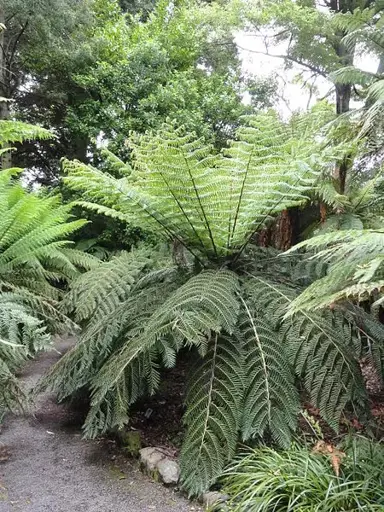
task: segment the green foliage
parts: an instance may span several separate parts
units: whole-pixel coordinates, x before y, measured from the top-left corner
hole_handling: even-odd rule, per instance
[[[181,453],[181,485],[191,495],[198,495],[214,482],[234,453],[239,433],[244,441],[271,438],[276,444],[287,447],[296,428],[300,406],[295,383],[299,382],[323,417],[337,430],[341,414],[352,403],[358,414],[365,410],[366,395],[358,361],[361,351],[353,320],[334,313],[287,315],[291,303],[306,284],[323,272],[322,265],[313,267],[298,258],[287,260],[248,247],[251,236],[283,209],[305,203],[323,169],[344,150],[345,145],[333,146],[313,132],[330,113],[321,109],[308,116],[299,116],[286,125],[273,114],[247,118],[227,150],[219,154],[180,128],[165,126],[161,132],[131,137],[132,166],[126,168],[116,159],[114,176],[77,162],[65,162],[68,186],[84,194],[83,206],[152,231],[169,239],[173,246],[173,264],[170,256],[144,247],[115,257],[74,281],[63,305],[84,327],[78,343],[52,370],[41,385],[56,390],[62,399],[85,387],[90,391],[91,405],[84,427],[85,436],[92,437],[129,422],[129,406],[144,394],[156,392],[162,367],[174,367],[179,349],[189,348],[197,359],[189,380],[184,420],[187,430]]]
[[[0,177],[1,188],[0,197],[0,308],[1,336],[0,343],[1,377],[2,383],[1,390],[0,407],[17,405],[20,400],[20,389],[12,372],[19,366],[21,362],[45,345],[49,337],[47,329],[54,330],[70,326],[69,320],[58,310],[58,302],[60,295],[59,285],[71,279],[79,273],[79,268],[88,269],[95,265],[93,259],[78,251],[69,247],[67,237],[83,225],[83,221],[70,221],[69,206],[62,207],[56,198],[45,198],[26,192],[19,184],[12,181],[11,173],[3,171]]]
[[[370,179],[363,175],[367,172],[364,169],[361,176],[356,172],[351,172],[345,188],[344,194],[337,193],[335,183],[326,178],[321,181],[318,188],[315,193],[327,207],[327,214],[325,220],[317,222],[307,230],[306,234],[316,235],[330,233],[336,230],[380,229],[382,225],[383,215],[383,183],[382,169],[373,169],[374,177]]]
[[[198,495],[202,490],[213,484],[225,465],[234,456],[237,443],[238,431],[240,426],[243,384],[242,374],[243,370],[243,353],[241,345],[236,338],[225,337],[214,334],[210,343],[210,347],[202,362],[198,361],[196,367],[190,376],[190,383],[186,400],[187,409],[184,419],[187,429],[185,435],[186,439],[181,454],[181,466],[183,487],[187,489],[191,495]]]
[[[11,142],[14,143],[18,142],[20,143],[26,140],[33,139],[48,139],[53,137],[52,133],[40,127],[32,125],[18,121],[14,121],[0,120],[0,148],[6,145]]]
[[[95,138],[102,131],[114,151],[124,156],[122,143],[132,129],[143,133],[149,128],[158,128],[168,117],[221,148],[237,124],[240,116],[251,110],[241,103],[241,95],[247,88],[247,80],[241,78],[240,67],[228,22],[218,14],[217,5],[203,5],[188,1],[169,7],[167,2],[160,1],[145,21],[119,16],[104,25],[98,31],[100,37],[112,51],[101,54],[96,64],[85,69],[81,67],[73,78],[77,84],[89,94],[69,110],[68,122],[76,130]],[[269,104],[269,94],[273,94],[273,89],[258,88],[255,80],[253,86],[254,95],[262,106]]]
[[[260,303],[252,297],[241,298],[243,310],[239,320],[239,330],[244,338],[244,349],[245,395],[243,407],[245,412],[242,416],[241,430],[243,439],[262,438],[269,432],[275,442],[281,446],[288,446],[293,432],[296,427],[298,406],[298,396],[293,383],[293,374],[286,358],[286,351],[281,349],[285,341],[273,324],[268,321],[268,311],[264,312]]]
[[[295,298],[300,290],[296,283],[280,283],[279,279],[255,273],[249,280],[246,287],[253,296],[258,308],[275,328],[275,336],[280,334],[285,350],[281,351],[281,364],[284,369],[284,361],[288,360],[294,372],[301,381],[309,396],[312,403],[319,409],[322,417],[337,431],[340,417],[347,404],[352,403],[358,415],[362,413],[366,404],[366,394],[358,362],[361,352],[356,326],[350,324],[341,314],[333,313],[316,314],[299,311],[295,314],[287,317],[287,313],[295,302]],[[287,410],[285,421],[293,420],[289,399],[284,393],[294,398],[294,394],[284,382],[285,391],[280,390],[281,398]],[[282,370],[278,373],[281,384]],[[285,361],[285,371],[290,368]]]
[[[378,511],[383,509],[384,505],[383,481],[381,471],[384,454],[383,446],[363,438],[348,441],[338,450],[334,448],[336,461],[329,455],[311,452],[305,447],[294,445],[288,450],[280,452],[268,447],[257,448],[241,455],[229,466],[224,475],[224,492],[229,494],[228,510],[235,512],[284,512],[291,511],[310,512],[323,510],[332,511],[357,510]],[[341,464],[340,476],[336,475],[331,462]]]
[[[368,149],[377,151],[382,146],[384,90],[384,38],[383,34],[384,18],[384,3],[381,0],[359,6],[352,12],[337,16],[335,22],[338,28],[345,34],[343,41],[348,48],[358,47],[362,54],[373,54],[379,58],[379,65],[376,73],[364,71],[352,65],[343,67],[333,73],[333,78],[336,83],[356,84],[359,89],[359,96],[363,98],[365,105],[360,111],[360,137],[368,137]]]
[[[22,36],[17,61],[20,81],[15,83],[16,91],[10,96],[18,98],[12,105],[20,119],[51,128],[58,136],[59,144],[40,144],[38,153],[31,144],[23,144],[23,151],[18,151],[18,165],[32,167],[34,179],[43,184],[56,185],[60,170],[59,161],[62,156],[88,161],[95,150],[95,140],[101,136],[119,156],[129,156],[124,144],[130,130],[141,132],[160,127],[168,117],[175,120],[219,148],[224,146],[228,137],[232,136],[241,115],[254,111],[242,102],[243,93],[250,91],[253,103],[260,110],[271,105],[275,98],[274,80],[259,82],[257,77],[243,76],[232,33],[232,22],[223,13],[223,6],[186,0],[170,7],[166,1],[157,2],[149,16],[145,13],[135,16],[123,13],[117,0],[98,0],[75,2],[71,0],[44,0],[36,11],[36,18],[40,18],[40,9],[45,10],[52,6],[52,12],[65,12],[70,5],[69,15],[58,16],[60,22],[47,15],[42,27],[42,44],[38,46],[34,32],[30,47],[24,44],[27,38]],[[30,2],[26,2],[26,9],[22,8],[17,18],[23,21]],[[28,87],[17,88],[25,76]],[[29,21],[36,31],[35,18],[31,14]],[[55,23],[57,27],[57,37],[50,29]],[[9,5],[9,15],[15,14]],[[6,4],[12,4],[15,0],[7,0]]]
[[[301,294],[292,306],[293,310],[319,308],[344,300],[356,299],[362,301],[372,297],[379,306],[381,299],[380,293],[383,285],[383,234],[381,230],[343,230],[315,237],[299,244],[292,249],[293,251],[305,248],[317,252],[311,257],[329,264],[327,275],[316,281]]]
[[[0,408],[18,408],[23,402],[24,395],[14,374],[22,362],[48,344],[50,331],[70,327],[71,323],[58,309],[58,301],[61,295],[60,287],[78,274],[80,269],[89,269],[96,264],[96,260],[70,247],[67,237],[84,225],[84,221],[71,219],[70,205],[62,206],[57,198],[40,196],[26,191],[13,177],[20,169],[9,169],[0,173],[0,383]],[[47,132],[21,123],[4,122],[0,122],[1,140],[7,143],[37,135],[47,136]]]
[[[315,122],[309,120],[325,114],[321,111],[295,120],[292,126],[285,126],[274,114],[246,117],[242,126],[236,131],[237,138],[224,153],[218,154],[202,140],[185,133],[183,129],[166,126],[154,135],[150,134],[132,137],[131,145],[136,169],[127,177],[117,178],[76,162],[64,162],[64,166],[69,175],[65,182],[73,189],[85,192],[84,197],[91,200],[82,204],[99,212],[133,223],[144,229],[160,231],[165,236],[176,239],[200,259],[199,254],[215,259],[226,257],[242,249],[254,232],[259,230],[280,211],[306,202],[308,193],[322,170],[342,151],[341,147],[332,147],[315,138],[311,128]]]

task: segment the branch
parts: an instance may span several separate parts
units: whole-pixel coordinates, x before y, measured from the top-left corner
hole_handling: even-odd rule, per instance
[[[5,18],[5,25],[7,26],[8,23],[16,16],[17,12],[16,12],[12,14],[7,18]]]
[[[17,37],[13,46],[9,60],[9,65],[11,68],[12,63],[17,47],[18,44],[29,23],[29,21],[28,19],[22,27]]]
[[[275,58],[285,59],[289,60],[318,74],[328,79],[330,76],[319,68],[311,64],[302,61],[290,55],[272,54],[268,52],[261,51],[248,49],[237,45],[241,50],[246,51],[257,54],[259,54]]]

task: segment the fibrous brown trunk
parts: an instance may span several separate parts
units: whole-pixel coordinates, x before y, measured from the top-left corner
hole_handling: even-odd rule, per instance
[[[283,210],[272,226],[261,231],[258,236],[258,244],[263,247],[271,246],[282,251],[288,250],[293,245],[298,242],[298,208],[293,208],[284,210]]]

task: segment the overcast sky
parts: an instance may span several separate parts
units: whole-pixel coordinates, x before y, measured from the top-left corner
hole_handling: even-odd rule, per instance
[[[294,111],[300,109],[305,109],[312,105],[316,100],[325,96],[332,89],[332,85],[329,81],[322,77],[317,77],[315,81],[311,80],[316,89],[312,97],[308,88],[299,83],[295,83],[295,79],[304,68],[294,64],[293,69],[285,70],[283,59],[260,54],[253,52],[266,51],[263,42],[259,37],[242,32],[236,35],[236,41],[242,61],[244,72],[257,76],[268,76],[272,74],[278,75],[280,98],[277,107],[286,118]],[[366,55],[356,57],[355,62],[356,66],[367,71],[376,72],[378,64],[378,59],[373,56]],[[286,44],[280,44],[280,45],[268,48],[270,53],[280,54],[284,54],[286,50]]]

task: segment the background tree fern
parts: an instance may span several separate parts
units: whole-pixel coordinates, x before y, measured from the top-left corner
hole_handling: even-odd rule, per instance
[[[333,73],[333,78],[336,83],[344,84],[349,83],[359,87],[358,95],[365,100],[364,107],[359,111],[360,117],[360,136],[368,136],[369,147],[373,152],[381,149],[383,142],[382,135],[382,122],[384,107],[384,35],[383,31],[384,23],[384,4],[383,0],[378,0],[374,2],[367,2],[357,7],[351,12],[340,14],[335,17],[334,22],[337,28],[346,34],[343,41],[348,49],[358,46],[361,52],[371,52],[378,57],[379,63],[376,73],[368,72],[353,66],[346,66]]]
[[[300,309],[309,310],[313,308],[321,308],[340,302],[356,299],[360,301],[371,300],[373,309],[377,311],[382,302],[382,293],[384,282],[384,269],[383,265],[384,257],[384,232],[380,230],[344,230],[317,236],[296,246],[292,251],[307,250],[306,257],[323,262],[328,266],[326,275],[315,281],[292,303],[291,310],[296,311]]]
[[[310,274],[304,280],[294,263],[287,272],[280,259],[256,255],[249,245],[252,235],[283,209],[305,203],[319,176],[342,154],[344,147],[330,145],[324,137],[315,135],[310,127],[319,126],[326,110],[295,119],[291,124],[284,124],[273,114],[247,118],[226,151],[218,154],[178,128],[168,126],[158,133],[131,137],[133,167],[118,166],[122,174],[117,178],[76,162],[65,162],[69,186],[83,192],[86,206],[160,233],[179,247],[184,247],[193,256],[180,258],[174,265],[171,258],[145,249],[121,254],[74,281],[64,304],[66,312],[74,310],[76,319],[84,325],[78,344],[53,368],[42,384],[56,390],[61,399],[84,387],[90,390],[91,406],[84,427],[85,435],[91,437],[129,422],[129,405],[144,393],[154,393],[158,385],[161,366],[173,367],[180,348],[189,347],[197,359],[189,380],[184,420],[186,431],[181,457],[181,483],[190,495],[199,494],[213,483],[234,453],[239,433],[244,441],[270,436],[276,443],[287,446],[296,427],[300,399],[294,381],[300,380],[324,417],[336,428],[344,407],[365,392],[359,368],[348,348],[354,345],[355,335],[350,323],[335,316],[301,314],[286,316],[292,301],[308,282]]]

